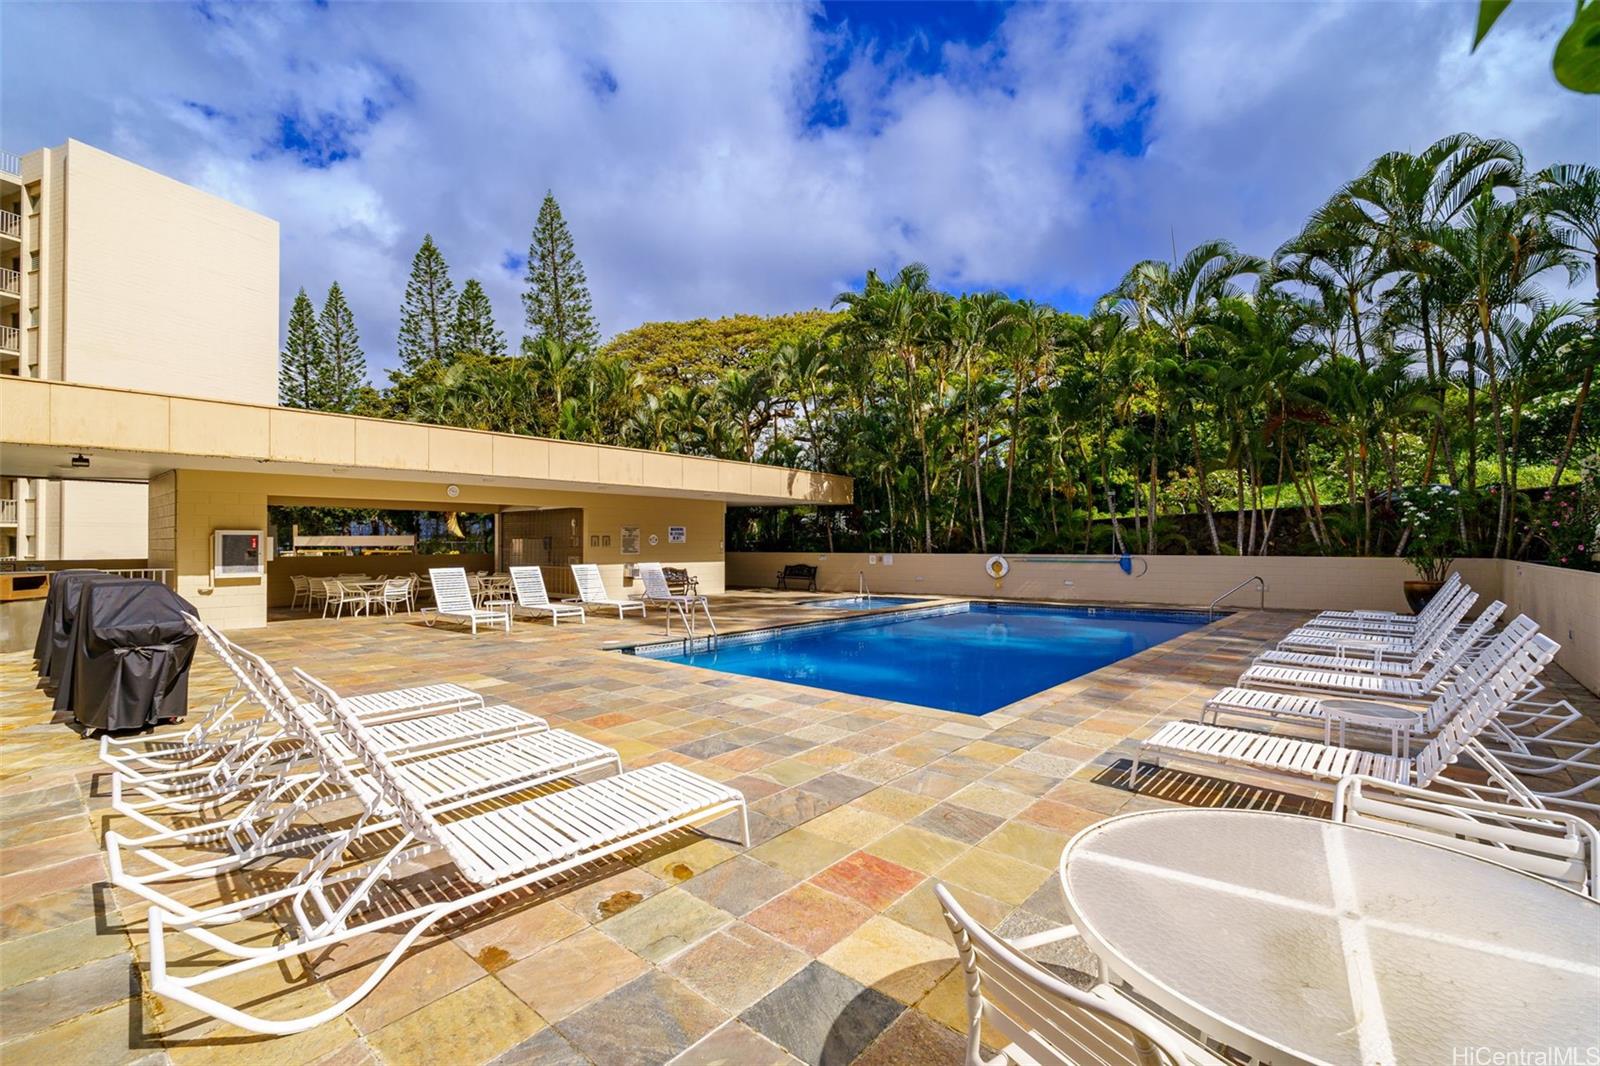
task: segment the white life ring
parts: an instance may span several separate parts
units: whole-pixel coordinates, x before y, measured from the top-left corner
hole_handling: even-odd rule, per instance
[[[985,563],[986,574],[997,581],[1005,577],[1009,572],[1010,566],[1008,561],[1003,556],[993,555]]]

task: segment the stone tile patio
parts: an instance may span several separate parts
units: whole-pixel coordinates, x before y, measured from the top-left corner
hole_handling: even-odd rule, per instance
[[[425,628],[406,618],[324,621],[295,616],[237,637],[283,669],[298,664],[351,692],[451,679],[617,749],[629,768],[667,760],[740,787],[750,801],[754,847],[743,852],[727,823],[496,905],[426,936],[372,994],[341,1018],[292,1037],[258,1037],[143,992],[141,966],[148,955],[144,904],[108,886],[100,837],[123,821],[111,815],[94,745],[55,720],[24,655],[0,656],[0,1058],[9,1063],[422,1063],[676,1064],[851,1063],[880,1066],[961,1061],[965,1024],[963,993],[950,940],[928,886],[934,878],[951,885],[974,915],[1008,935],[1025,935],[1066,921],[1054,875],[1061,849],[1075,831],[1117,812],[1170,803],[1252,805],[1322,814],[1320,802],[1224,780],[1163,773],[1135,795],[1125,788],[1128,744],[1171,718],[1193,718],[1204,700],[1303,615],[1247,611],[980,718],[720,674],[618,654],[614,647],[659,637],[661,622],[596,618],[585,626],[519,622],[512,635]],[[357,985],[386,945],[361,943],[316,963],[317,976],[265,974],[241,991],[253,1010],[286,1016],[311,1011]],[[750,593],[720,597],[715,606],[722,631],[815,617],[793,595]],[[198,709],[227,688],[223,670],[202,651],[192,676],[191,705]],[[1600,720],[1600,703],[1555,669],[1550,686]],[[1092,965],[1071,941],[1039,956],[1067,972]],[[195,901],[215,898],[213,886],[195,884]]]

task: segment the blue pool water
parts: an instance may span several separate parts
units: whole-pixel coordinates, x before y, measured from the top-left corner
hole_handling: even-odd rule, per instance
[[[709,669],[977,715],[984,714],[1207,624],[1207,615],[1193,612],[1034,606],[977,602],[784,628],[694,643],[688,652],[681,643],[634,649],[635,653]]]
[[[811,608],[846,610],[865,610],[909,605],[922,602],[920,598],[912,597],[878,596],[862,596],[858,595],[811,601],[806,601],[801,605]]]

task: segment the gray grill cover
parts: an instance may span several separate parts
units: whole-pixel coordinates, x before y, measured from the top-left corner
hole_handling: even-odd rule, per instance
[[[57,689],[55,709],[71,709],[79,723],[91,730],[138,729],[154,724],[158,719],[181,718],[187,711],[188,672],[198,640],[181,616],[196,610],[167,586],[151,581],[115,579],[108,581],[87,581],[82,584],[72,637],[71,667]]]
[[[73,630],[79,605],[81,589],[85,583],[96,581],[117,581],[126,579],[94,569],[71,569],[56,572],[52,575],[34,651],[37,672],[41,678],[58,680],[70,672],[73,643]]]

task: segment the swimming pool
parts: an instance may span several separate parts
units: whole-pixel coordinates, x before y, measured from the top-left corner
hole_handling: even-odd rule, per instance
[[[627,649],[635,654],[725,672],[976,715],[984,714],[1208,624],[1208,615],[1196,612],[966,602],[908,611]]]
[[[852,595],[826,599],[805,601],[800,605],[808,608],[846,610],[867,610],[908,605],[924,602],[920,597],[908,597],[865,595]]]

